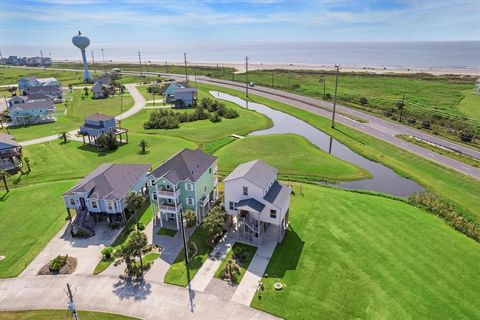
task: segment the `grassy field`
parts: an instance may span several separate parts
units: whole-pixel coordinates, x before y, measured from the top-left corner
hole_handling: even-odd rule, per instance
[[[104,99],[92,99],[91,96],[81,100],[83,90],[75,90],[70,94],[66,95],[67,106],[63,103],[55,105],[56,109],[57,121],[51,123],[22,126],[13,127],[9,128],[10,134],[13,134],[17,141],[23,141],[57,134],[60,132],[73,130],[80,127],[83,122],[85,117],[93,113],[99,112],[110,115],[117,115],[129,109],[134,105],[133,100],[131,96],[126,94],[123,98],[123,111],[121,107],[121,96],[117,95]],[[6,128],[0,131],[1,132],[6,132]]]
[[[287,319],[478,319],[480,315],[480,305],[475,303],[480,289],[479,244],[452,229],[440,219],[404,202],[381,197],[310,185],[303,185],[304,196],[293,196],[290,209],[290,229],[283,243],[278,245],[266,270],[268,277],[262,280],[265,290],[260,298],[257,293],[252,302],[252,306]],[[275,291],[272,285],[279,281],[286,287],[281,291]]]
[[[480,121],[480,93],[476,93],[471,90],[472,89],[467,89],[462,92],[464,96],[464,97],[460,102],[458,106],[460,111],[466,115],[470,118],[475,120]]]
[[[67,310],[34,310],[30,311],[0,311],[0,320],[62,320],[67,319],[72,317],[68,315]],[[138,318],[129,317],[121,315],[116,314],[96,312],[90,311],[78,311],[79,318],[83,320],[133,320]]]
[[[295,179],[324,180],[332,182],[346,180],[364,179],[371,176],[367,171],[349,163],[336,158],[316,147],[303,137],[291,134],[281,134],[283,135],[250,136],[231,143],[217,151],[214,155],[219,157],[219,167],[223,174],[232,170],[240,164],[251,160],[260,159],[279,169],[280,176],[285,179]]]
[[[149,118],[154,109],[145,109],[122,122],[121,124],[133,132],[151,135],[158,134],[178,137],[197,142],[201,144],[219,140],[233,134],[245,135],[253,131],[269,128],[272,124],[271,120],[262,114],[249,110],[245,110],[239,106],[225,101],[226,106],[234,109],[238,112],[240,116],[234,119],[222,119],[222,121],[214,124],[209,120],[203,120],[185,123],[180,124],[180,128],[171,130],[161,129],[151,129],[147,130],[143,129],[143,125]],[[201,98],[208,95],[207,91],[199,90],[198,95]],[[178,112],[189,112],[193,109],[186,109]]]
[[[215,273],[214,277],[218,279],[222,279],[222,274],[226,267],[229,260],[233,259],[234,254],[236,256],[242,255],[243,259],[241,263],[237,263],[240,269],[238,277],[235,282],[236,284],[240,283],[254,256],[256,252],[257,248],[243,243],[237,242],[232,247],[223,261]]]
[[[195,230],[189,240],[195,242],[197,249],[197,253],[194,257],[190,257],[189,267],[190,279],[191,281],[209,255],[213,248],[208,242],[208,233],[200,226],[195,229]],[[165,275],[164,282],[166,283],[184,287],[188,285],[188,278],[185,263],[185,257],[183,248]]]
[[[307,111],[265,98],[250,94],[250,98],[257,102],[287,113],[305,121],[336,139],[358,153],[368,158],[379,162],[391,168],[401,175],[414,179],[428,189],[441,196],[453,202],[478,223],[480,223],[480,208],[478,204],[480,200],[480,181],[473,179],[406,151],[349,127],[340,124],[336,124],[336,129],[332,129],[330,120]],[[238,91],[207,85],[201,85],[202,90],[218,90],[244,98],[244,94]]]

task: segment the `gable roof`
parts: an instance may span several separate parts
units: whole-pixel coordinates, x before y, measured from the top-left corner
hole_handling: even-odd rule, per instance
[[[112,116],[104,114],[99,113],[95,113],[86,117],[85,120],[94,121],[98,122],[101,121],[105,121],[114,119],[114,116]]]
[[[279,208],[282,208],[289,198],[291,193],[291,189],[281,184],[277,181],[275,181],[263,199],[268,202]]]
[[[177,93],[188,93],[193,92],[191,93],[197,92],[197,89],[195,88],[188,88],[184,87],[186,88],[180,88],[175,91],[175,95]]]
[[[218,158],[198,150],[184,149],[163,163],[149,174],[157,178],[164,177],[171,182],[176,184],[180,181],[187,180],[187,179],[193,182],[197,181],[201,176]]]
[[[26,101],[25,103],[17,104],[13,104],[10,108],[10,109],[14,109],[18,108],[24,110],[45,109],[50,109],[54,108],[54,102],[51,100],[37,100],[35,101]]]
[[[0,144],[4,144],[7,145],[7,148],[15,147],[19,147],[20,145],[19,143],[15,141],[14,137],[8,134],[2,133],[0,133]]]
[[[241,164],[234,169],[223,181],[225,182],[241,178],[245,178],[247,180],[265,190],[270,184],[272,180],[278,172],[277,169],[269,165],[263,161],[258,159],[252,161]]]
[[[34,76],[29,76],[27,77],[23,77],[18,80],[19,81],[25,80],[26,81],[38,81],[38,79]]]
[[[236,204],[236,208],[239,209],[251,209],[254,211],[258,212],[262,212],[265,206],[265,205],[258,201],[258,200],[251,198],[247,198],[249,199],[244,199],[240,201]]]
[[[56,85],[48,85],[44,86],[39,86],[29,87],[28,90],[29,93],[33,93],[50,92],[61,92],[62,90],[62,88],[60,86]]]
[[[128,193],[139,179],[144,175],[145,175],[151,164],[120,164],[104,163],[98,167],[75,186],[63,194],[66,195],[71,195],[76,192],[87,192],[89,193],[88,197],[90,198],[110,200],[121,199]]]
[[[96,82],[92,87],[91,91],[92,90],[94,92],[103,92],[103,84],[100,82]]]

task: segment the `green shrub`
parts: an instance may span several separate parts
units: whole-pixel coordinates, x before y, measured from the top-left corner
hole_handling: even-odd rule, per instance
[[[68,255],[64,256],[59,255],[50,261],[49,270],[52,272],[59,272],[63,266],[64,267],[66,265],[68,257]]]
[[[431,125],[430,121],[426,120],[423,120],[421,124],[422,128],[427,129],[431,129]]]
[[[183,215],[186,221],[187,227],[191,227],[195,226],[196,222],[196,216],[194,211],[187,209],[185,213]]]
[[[459,134],[459,137],[462,141],[467,142],[472,142],[472,141],[474,137],[474,133],[472,129],[467,128],[462,130],[461,130]]]
[[[107,260],[111,259],[114,251],[114,248],[109,246],[107,247],[106,247],[101,251],[103,260]]]
[[[210,117],[210,121],[214,123],[220,122],[221,121],[221,117],[217,114],[219,113],[212,113],[212,115]]]
[[[145,230],[145,226],[142,222],[138,222],[136,226],[137,226],[137,229],[141,231]]]
[[[362,96],[359,100],[359,103],[364,106],[368,104],[368,102],[367,98],[363,97]]]
[[[96,145],[101,149],[110,151],[118,149],[119,144],[114,133],[110,132],[102,134],[98,137],[96,141]]]

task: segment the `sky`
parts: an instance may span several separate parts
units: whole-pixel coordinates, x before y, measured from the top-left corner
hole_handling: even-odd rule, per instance
[[[102,45],[117,43],[131,44],[144,43],[164,43],[175,44],[194,43],[207,46],[212,43],[251,42],[259,43],[289,41],[294,42],[337,41],[425,41],[480,40],[480,0],[400,0],[396,1],[358,0],[318,0],[314,1],[280,0],[204,0],[157,1],[153,0],[118,0],[114,1],[92,0],[0,0],[0,51],[2,46],[37,45],[69,45],[71,37],[80,30]]]

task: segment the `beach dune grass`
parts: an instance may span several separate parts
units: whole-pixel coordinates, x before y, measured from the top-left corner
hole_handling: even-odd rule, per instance
[[[303,196],[293,196],[290,209],[290,227],[284,241],[277,246],[265,272],[269,277],[262,279],[265,291],[256,294],[251,306],[287,319],[444,319],[451,318],[478,319],[480,315],[480,305],[471,301],[476,301],[480,289],[479,244],[453,229],[437,217],[402,201],[331,188],[303,184]],[[272,287],[277,281],[285,285],[283,290],[277,291]]]

